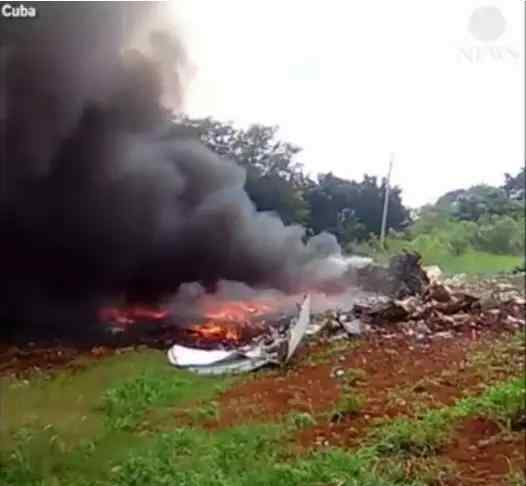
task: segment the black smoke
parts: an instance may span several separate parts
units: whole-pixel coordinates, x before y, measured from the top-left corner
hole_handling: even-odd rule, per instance
[[[220,279],[242,282],[257,288],[273,288],[288,292],[325,285],[341,270],[338,264],[331,265],[325,256],[340,252],[334,237],[321,234],[305,244],[303,227],[285,225],[274,215],[256,212],[244,189],[245,173],[240,167],[213,154],[171,122],[171,113],[160,103],[163,98],[180,103],[184,94],[176,72],[188,65],[188,56],[172,32],[152,32],[152,57],[135,50],[123,51],[123,14],[127,24],[139,24],[148,13],[148,6],[127,4],[61,4],[34,3],[39,12],[39,19],[2,20],[2,114],[1,194],[2,274],[8,288],[0,316],[5,325],[21,322],[41,323],[58,322],[75,326],[75,320],[92,313],[99,306],[123,295],[128,301],[153,302],[175,292],[183,282],[198,282],[212,292]]]

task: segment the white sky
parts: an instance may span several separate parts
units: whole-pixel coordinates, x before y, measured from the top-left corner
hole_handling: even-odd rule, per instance
[[[480,183],[502,184],[504,172],[516,173],[523,164],[524,124],[524,2],[520,0],[441,0],[360,0],[171,0],[171,7],[178,22],[182,24],[190,54],[199,69],[187,97],[187,111],[196,116],[208,115],[242,124],[257,122],[280,125],[283,139],[299,144],[304,150],[301,160],[312,175],[330,171],[341,177],[361,179],[364,172],[374,175],[386,174],[390,151],[396,153],[392,182],[402,187],[404,202],[413,207],[432,202],[444,192]],[[474,9],[488,5],[498,6],[506,20],[506,30],[495,41],[479,41],[467,29]],[[481,60],[467,60],[474,52],[482,56]],[[500,53],[505,57],[499,60],[491,56]]]

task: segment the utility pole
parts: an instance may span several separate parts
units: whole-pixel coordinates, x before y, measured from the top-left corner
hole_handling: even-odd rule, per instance
[[[383,210],[381,227],[380,238],[380,244],[382,249],[384,248],[384,244],[386,229],[388,209],[389,202],[390,182],[391,175],[394,159],[394,155],[395,154],[391,153],[390,158],[388,174],[386,179],[385,194]]]

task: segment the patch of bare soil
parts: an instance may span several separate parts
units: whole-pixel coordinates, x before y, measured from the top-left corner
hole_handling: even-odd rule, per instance
[[[464,420],[458,425],[450,442],[440,455],[440,459],[453,463],[456,471],[454,484],[460,486],[483,485],[504,486],[511,471],[520,471],[525,469],[526,465],[525,453],[526,449],[526,436],[522,433],[511,434],[502,432],[498,424],[486,418],[477,417]]]
[[[87,367],[91,361],[102,359],[109,356],[134,349],[133,347],[119,348],[112,348],[105,346],[95,346],[85,349],[61,345],[44,345],[30,343],[24,347],[0,345],[0,376],[13,376],[21,378],[40,373],[50,374],[63,369],[76,370]]]
[[[249,421],[268,421],[295,411],[311,413],[317,420],[318,425],[300,431],[297,440],[301,448],[319,445],[354,445],[361,439],[368,428],[376,422],[402,415],[412,415],[418,406],[433,407],[449,405],[466,393],[477,393],[481,388],[482,378],[477,368],[469,366],[466,359],[468,354],[476,350],[483,350],[489,346],[489,336],[467,334],[452,340],[437,339],[425,344],[420,344],[402,337],[371,336],[357,347],[345,349],[325,363],[309,365],[302,361],[292,369],[251,380],[227,391],[220,400],[220,420],[213,427],[227,427]],[[363,401],[358,412],[333,416],[343,393],[361,397]],[[504,371],[499,374],[499,379],[506,375]]]

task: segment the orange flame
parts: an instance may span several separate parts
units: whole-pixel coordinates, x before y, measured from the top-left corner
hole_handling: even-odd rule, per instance
[[[257,321],[272,310],[272,306],[266,303],[253,301],[218,301],[214,296],[205,297],[197,304],[203,319],[188,327],[186,331],[193,339],[209,342],[219,341],[233,343],[239,343],[244,337],[256,335],[261,328]],[[169,316],[169,311],[145,305],[135,305],[128,307],[104,307],[99,310],[99,321],[123,327],[140,322],[150,322],[163,320]]]
[[[123,325],[133,324],[139,320],[152,321],[162,320],[168,316],[168,311],[149,307],[142,305],[136,305],[127,308],[109,307],[104,307],[99,310],[99,320],[116,324]]]
[[[208,341],[225,341],[237,343],[242,340],[243,335],[258,329],[253,319],[269,313],[272,309],[270,305],[259,302],[229,301],[220,303],[214,302],[205,302],[204,307],[209,309],[204,313],[205,321],[191,326],[188,331],[198,338]]]
[[[204,316],[208,319],[212,320],[231,321],[245,321],[265,314],[271,312],[271,306],[260,302],[228,301],[220,303],[209,303],[205,301],[204,305],[205,311]]]
[[[216,323],[209,321],[204,323],[191,326],[188,332],[197,337],[209,341],[226,341],[237,342],[241,340],[243,333],[244,323],[239,323],[235,324],[231,323]]]

